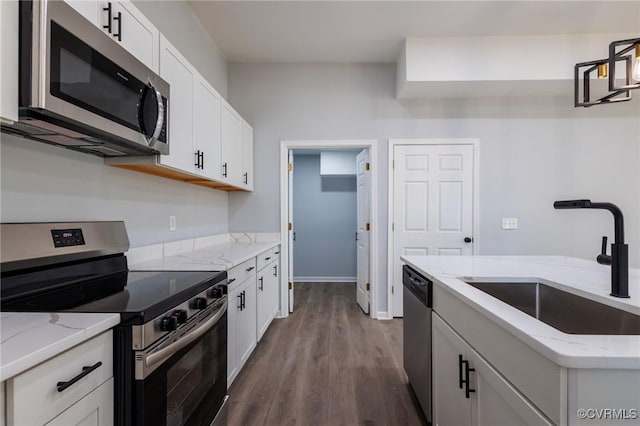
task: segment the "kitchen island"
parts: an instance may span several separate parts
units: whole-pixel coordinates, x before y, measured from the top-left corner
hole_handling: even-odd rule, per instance
[[[610,269],[595,262],[574,258],[542,256],[405,256],[403,261],[433,282],[433,387],[435,424],[495,424],[506,418],[512,423],[563,424],[637,424],[640,408],[640,335],[589,335],[564,333],[468,284],[472,280],[541,282],[559,289],[640,316],[640,271],[632,268],[629,275],[629,300],[610,297]],[[599,409],[608,411],[579,411]],[[469,404],[468,410],[460,409]]]

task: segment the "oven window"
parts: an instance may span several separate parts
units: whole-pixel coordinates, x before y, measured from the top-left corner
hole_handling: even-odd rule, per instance
[[[139,130],[138,117],[138,106],[141,90],[145,85],[56,23],[51,21],[51,60],[50,87],[52,95],[137,131]]]

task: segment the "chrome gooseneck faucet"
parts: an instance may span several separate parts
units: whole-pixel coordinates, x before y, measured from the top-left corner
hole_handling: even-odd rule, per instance
[[[582,200],[574,200],[558,201],[554,202],[554,209],[580,209],[584,208],[597,209],[602,209],[610,211],[614,217],[614,242],[611,246],[611,255],[606,254],[607,237],[603,235],[601,252],[596,259],[598,263],[602,264],[611,265],[611,296],[622,298],[629,298],[628,285],[628,245],[624,243],[624,236],[623,215],[620,209],[616,205],[606,202],[592,202],[589,200],[584,199]]]

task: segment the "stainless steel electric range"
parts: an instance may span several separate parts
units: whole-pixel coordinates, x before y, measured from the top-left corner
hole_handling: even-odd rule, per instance
[[[124,222],[84,222],[80,223],[14,223],[0,224],[1,251],[1,312],[74,312],[119,313],[122,322],[114,328],[114,342],[115,424],[127,426],[198,425],[226,424],[227,314],[227,272],[179,271],[134,272],[129,270],[125,253],[130,248]]]

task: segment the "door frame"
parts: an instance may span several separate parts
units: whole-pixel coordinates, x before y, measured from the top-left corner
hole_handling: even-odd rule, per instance
[[[281,245],[281,271],[288,271],[288,256],[289,252],[288,239],[288,152],[292,149],[325,149],[329,148],[348,149],[369,149],[369,161],[371,165],[370,198],[370,221],[371,225],[369,254],[370,258],[369,270],[370,284],[370,318],[378,318],[378,308],[377,299],[380,282],[377,270],[377,243],[379,234],[378,223],[378,215],[376,210],[377,202],[378,169],[377,148],[378,141],[369,139],[354,139],[352,140],[282,140],[280,144],[280,223]],[[288,302],[288,274],[281,275],[280,311],[277,317],[284,318],[289,315]]]
[[[393,228],[394,208],[393,204],[394,200],[394,152],[395,146],[402,145],[470,145],[473,149],[473,223],[473,239],[472,254],[476,255],[480,252],[479,223],[479,158],[480,154],[479,149],[479,139],[469,138],[440,138],[436,139],[389,139],[388,146],[388,227],[387,231],[388,239],[387,281],[388,283],[387,290],[388,310],[390,319],[394,317],[394,296],[402,297],[402,293],[401,288],[394,292],[392,286],[394,282],[393,272],[393,251],[394,235]]]

